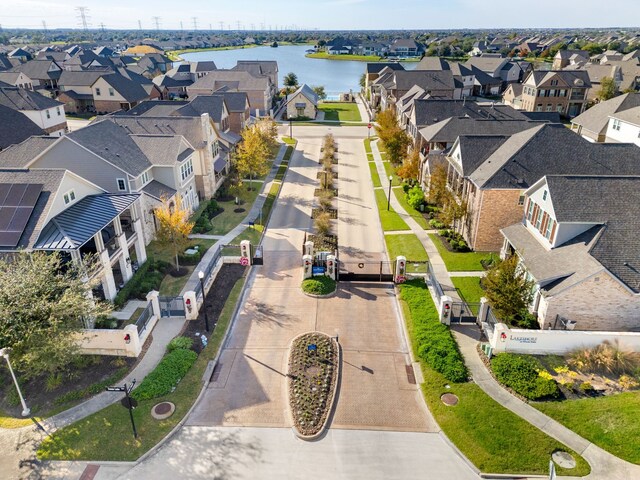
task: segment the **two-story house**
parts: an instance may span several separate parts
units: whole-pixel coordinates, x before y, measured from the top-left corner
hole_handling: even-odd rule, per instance
[[[531,311],[536,314],[541,328],[611,331],[637,331],[640,327],[640,246],[637,241],[638,225],[637,219],[640,214],[640,176],[564,175],[546,175],[525,191],[524,215],[521,222],[502,229],[504,240],[502,256],[516,254],[529,279],[534,282],[535,290]]]
[[[389,56],[404,58],[421,56],[424,51],[424,46],[413,39],[395,39],[389,47]]]
[[[405,95],[409,90],[415,86],[422,88],[427,94],[433,97],[438,97],[450,99],[454,98],[455,83],[451,70],[431,71],[422,70],[420,71],[411,71],[399,70],[389,72],[388,75],[382,75],[372,83],[379,86],[380,104],[381,109],[394,108],[397,101]]]
[[[49,92],[55,92],[58,87],[58,80],[62,72],[62,68],[54,61],[49,59],[41,59],[39,60],[32,60],[12,68],[10,71],[18,72],[22,73],[31,80],[34,90],[41,90]]]
[[[636,106],[622,111],[617,112],[609,116],[605,139],[606,142],[622,143],[634,143],[640,147],[640,106]],[[634,94],[638,97],[640,94]]]
[[[523,89],[521,99],[521,109],[532,112],[556,112],[566,117],[575,117],[584,111],[587,103],[587,94],[591,84],[587,73],[583,70],[541,71],[531,71],[523,83]]]
[[[588,51],[582,50],[570,50],[568,49],[564,50],[560,49],[554,57],[552,67],[553,70],[560,70],[570,65],[577,65],[575,64],[584,65],[588,63],[590,59]]]
[[[4,87],[0,85],[0,104],[21,112],[48,134],[55,136],[61,136],[67,131],[67,124],[64,109],[64,105],[60,102],[32,91],[15,87]]]
[[[610,119],[625,111],[636,107],[640,107],[640,93],[626,93],[596,104],[571,120],[571,128],[578,134],[589,141],[598,142],[605,142],[608,135]],[[636,140],[631,133],[627,136],[623,134],[620,136],[616,128],[616,132],[612,132],[611,141],[621,141],[631,143],[635,143]]]
[[[4,150],[12,145],[20,143],[27,139],[33,135],[45,135],[44,131],[25,115],[21,112],[0,104],[0,151]]]

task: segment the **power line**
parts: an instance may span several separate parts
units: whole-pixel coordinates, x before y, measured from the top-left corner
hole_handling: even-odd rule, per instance
[[[241,23],[240,21],[236,21],[237,26],[237,30],[240,31],[240,23]]]
[[[75,9],[78,13],[77,19],[78,18],[83,29],[86,31],[88,30],[88,20],[91,18],[87,15],[89,11],[89,8],[84,6],[77,6],[79,7],[75,7]]]
[[[220,30],[223,31],[224,29],[224,22],[222,21],[219,22],[220,28]]]
[[[161,17],[157,16],[153,16],[152,19],[155,25],[156,30],[159,31],[160,27],[160,21]]]
[[[193,26],[194,30],[198,30],[197,21],[197,17],[191,17],[193,24]]]
[[[47,25],[45,20],[42,20],[42,24],[45,35],[47,32]]]
[[[104,23],[100,23],[100,28],[103,33],[105,32],[105,27]]]

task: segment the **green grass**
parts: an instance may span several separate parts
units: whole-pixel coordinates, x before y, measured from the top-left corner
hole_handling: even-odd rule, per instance
[[[325,112],[324,120],[346,122],[344,121],[355,122],[360,122],[362,121],[358,107],[356,103],[342,102],[323,102],[318,104],[318,110]]]
[[[640,412],[640,392],[636,391],[602,397],[573,400],[566,400],[559,402],[532,403],[533,406],[603,449],[618,457],[635,464],[640,464],[640,423],[638,419]]]
[[[303,280],[301,287],[304,292],[314,295],[327,295],[335,291],[337,285],[336,281],[325,275],[322,275]]]
[[[221,345],[223,338],[244,284],[244,278],[237,281],[228,298],[207,346],[201,353],[193,366],[177,386],[175,391],[163,397],[140,401],[133,413],[139,435],[138,441],[133,439],[128,411],[118,402],[88,417],[58,431],[43,441],[38,450],[37,455],[40,460],[83,460],[106,461],[134,461],[163,439],[185,415],[197,397],[202,387],[202,377],[209,361],[214,359]],[[151,408],[160,401],[172,401],[176,406],[176,411],[170,418],[160,421],[153,419],[150,414]]]
[[[452,252],[446,249],[438,235],[434,234],[429,234],[430,239],[431,238],[443,259],[447,270],[451,272],[462,271],[482,271],[484,270],[480,262],[483,259],[489,258],[492,255],[498,255],[494,252]]]
[[[552,453],[557,450],[569,451],[577,461],[577,467],[570,470],[558,468],[558,474],[563,475],[585,476],[591,471],[584,459],[557,441],[548,436],[495,401],[483,392],[480,387],[473,383],[453,383],[446,380],[444,376],[429,368],[424,361],[420,360],[425,382],[422,387],[428,406],[442,430],[461,452],[481,471],[487,473],[512,473],[548,475],[548,464]],[[400,299],[414,356],[418,358],[419,341],[417,337],[418,325],[414,320],[406,302]],[[458,396],[459,402],[456,406],[450,407],[443,404],[440,398],[443,393],[452,393]],[[430,304],[433,320],[437,320],[437,312],[425,284],[424,301]]]
[[[375,140],[377,140],[377,137],[371,137],[364,140],[364,142],[365,150],[367,154],[372,154],[371,142],[372,142]]]
[[[398,231],[411,230],[398,213],[394,211],[391,206],[387,211],[387,195],[384,189],[376,189],[374,193],[382,227],[384,231]]]
[[[416,210],[411,206],[410,206],[405,197],[405,191],[401,188],[394,188],[393,191],[399,203],[403,207],[407,214],[411,216],[418,224],[418,225],[424,229],[430,229],[428,222],[422,214],[422,213]]]
[[[256,224],[252,227],[247,228],[233,239],[231,241],[228,245],[240,245],[240,242],[244,240],[249,240],[252,245],[258,245],[262,236],[262,232],[264,231],[264,226]],[[222,256],[239,256],[239,250],[235,248],[231,248],[227,247],[222,249]]]
[[[484,296],[484,292],[480,286],[480,277],[450,277],[461,299],[467,303],[480,303],[480,298]],[[471,310],[477,316],[479,308],[472,305]]]
[[[394,261],[396,257],[401,255],[406,257],[407,261],[407,271],[411,271],[411,262],[425,262],[429,259],[427,253],[419,239],[415,234],[391,234],[384,236],[390,259]]]
[[[387,187],[390,175],[392,178],[392,187],[400,186],[402,184],[402,180],[396,174],[396,168],[389,162],[384,159],[387,153],[380,153],[383,157],[383,164],[386,174],[385,183]]]
[[[368,162],[369,167],[372,180],[374,188],[375,187],[381,187],[381,183],[375,162],[371,161],[372,162]]]
[[[284,178],[284,176],[288,167],[288,163],[287,162],[283,162],[278,168],[275,178],[276,181],[282,182]]]
[[[294,150],[294,147],[292,146],[287,146],[285,153],[283,156],[283,162],[289,162]]]
[[[262,210],[262,223],[264,226],[267,222],[282,184],[273,183],[267,196],[264,204]]]
[[[317,52],[315,53],[311,53],[305,54],[305,57],[310,58],[331,60],[342,61],[350,61],[373,62],[379,62],[384,60],[384,58],[376,55],[331,55],[325,52]]]
[[[234,200],[224,201],[219,201],[218,204],[225,210],[216,216],[211,221],[211,229],[205,233],[213,235],[224,235],[233,229],[243,221],[258,195],[262,184],[253,181],[253,189],[248,191],[249,182],[245,182],[240,189],[238,197],[240,200],[240,205],[236,205]],[[205,208],[207,202],[202,202],[202,205],[193,217],[195,219],[202,209]],[[239,207],[244,208],[245,211],[237,213],[233,211]]]
[[[282,137],[282,140],[285,144],[293,146],[298,142],[294,139],[296,138],[288,137]]]

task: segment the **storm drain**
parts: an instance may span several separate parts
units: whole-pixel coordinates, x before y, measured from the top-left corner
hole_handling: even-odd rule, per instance
[[[410,384],[415,385],[416,383],[415,373],[413,368],[412,365],[405,365],[406,372],[408,381]]]

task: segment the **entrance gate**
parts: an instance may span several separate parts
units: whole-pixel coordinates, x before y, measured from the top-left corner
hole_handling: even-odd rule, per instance
[[[358,281],[381,282],[393,282],[393,270],[395,267],[395,263],[386,261],[363,262],[353,261],[346,262],[338,261],[338,281]]]
[[[451,306],[451,323],[466,324],[473,324],[477,323],[477,316],[481,303],[476,303],[453,302]]]
[[[185,309],[184,300],[182,296],[172,297],[160,296],[158,297],[161,313],[161,317],[181,317],[185,316]]]

